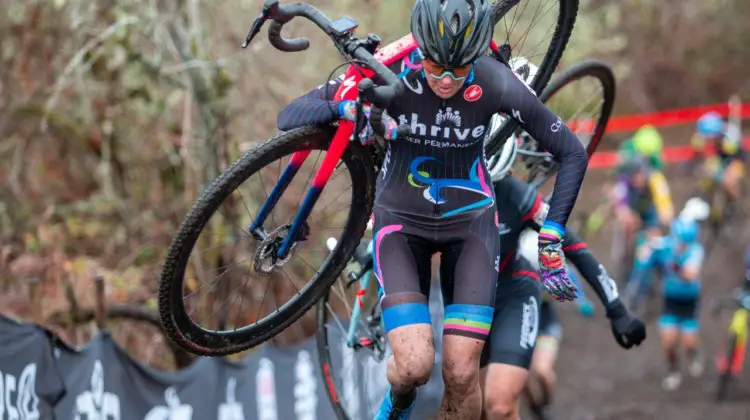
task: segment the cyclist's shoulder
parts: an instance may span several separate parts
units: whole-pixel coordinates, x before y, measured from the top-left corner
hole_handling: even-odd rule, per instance
[[[510,69],[508,66],[492,56],[482,56],[475,63],[475,79],[474,83],[491,90],[494,93],[499,94],[518,89],[526,89],[536,96],[536,93],[522,80],[520,76]]]
[[[512,70],[506,65],[494,57],[487,55],[485,55],[478,58],[475,63],[475,71],[483,76],[483,78],[500,77],[512,76]]]

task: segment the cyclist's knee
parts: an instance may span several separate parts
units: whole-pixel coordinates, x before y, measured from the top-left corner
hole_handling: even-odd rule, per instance
[[[556,382],[555,363],[556,363],[558,342],[552,337],[542,336],[538,342],[532,361],[531,369],[534,374],[542,378],[543,381],[549,385],[553,386]]]
[[[392,384],[407,388],[422,385],[428,381],[434,364],[435,355],[433,333],[429,310],[425,297],[414,293],[402,293],[393,295],[386,295],[381,302],[383,308],[383,321],[393,353],[392,365],[396,370],[389,369],[389,379]]]
[[[443,355],[442,372],[445,385],[446,391],[456,395],[469,395],[475,390],[479,383],[479,361],[484,341],[474,338],[452,334],[446,334],[443,339]]]
[[[435,352],[431,326],[423,325],[410,325],[399,328],[388,333],[388,338],[392,348],[393,356],[391,363],[395,368],[395,372],[389,371],[389,379],[392,384],[407,388],[421,386],[429,380],[435,359]]]
[[[484,404],[484,412],[486,420],[514,420],[519,418],[518,407],[518,398],[511,399],[510,397],[499,393],[495,393],[486,400]]]
[[[518,419],[518,403],[519,397],[525,385],[528,374],[527,370],[517,366],[493,363],[488,366],[484,391],[484,407],[485,417],[489,420],[493,420]]]

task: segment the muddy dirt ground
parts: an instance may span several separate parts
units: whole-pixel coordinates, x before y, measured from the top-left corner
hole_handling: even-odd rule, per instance
[[[750,419],[750,374],[745,372],[744,377],[734,384],[729,401],[719,404],[713,402],[718,376],[712,360],[722,342],[729,320],[729,313],[714,318],[710,312],[710,297],[728,294],[738,285],[742,275],[742,251],[750,236],[740,221],[731,231],[735,238],[724,237],[709,256],[704,268],[704,293],[701,306],[701,333],[706,360],[706,369],[702,378],[694,380],[684,371],[682,387],[674,392],[666,392],[661,389],[661,381],[665,372],[665,365],[661,354],[656,316],[647,323],[647,340],[640,347],[627,351],[620,348],[613,339],[602,307],[598,304],[595,318],[585,319],[570,305],[561,306],[561,321],[565,329],[558,364],[558,389],[551,414],[554,419],[574,420],[605,419],[617,420],[634,419]],[[695,186],[694,178],[679,174],[674,166],[670,166],[667,175],[677,208],[681,208]],[[605,178],[602,171],[591,171],[587,176],[583,192],[575,208],[591,209],[599,196],[599,186]],[[606,229],[593,240],[589,240],[589,247],[609,267],[614,266],[609,258],[611,235]],[[597,299],[589,292],[590,298]]]

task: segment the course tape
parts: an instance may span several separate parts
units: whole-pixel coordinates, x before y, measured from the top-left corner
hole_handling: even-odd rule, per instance
[[[662,127],[695,123],[705,112],[716,111],[724,116],[728,115],[728,105],[724,103],[704,106],[669,110],[645,114],[616,116],[612,117],[608,123],[605,133],[626,132],[632,132],[646,124],[651,124],[657,127]],[[665,147],[663,153],[664,161],[669,162],[680,162],[688,160],[694,156],[691,145]],[[612,168],[617,162],[617,151],[599,151],[590,158],[588,169]],[[566,124],[573,129],[591,129],[594,121],[588,120],[573,120]],[[750,118],[750,104],[743,104],[741,114],[743,119]],[[750,148],[750,137],[746,137],[743,141],[743,148]],[[712,154],[716,152],[709,146],[707,153]]]

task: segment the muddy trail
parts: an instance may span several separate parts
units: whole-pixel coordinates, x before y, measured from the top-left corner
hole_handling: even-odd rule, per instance
[[[595,317],[588,319],[583,318],[572,305],[559,305],[564,332],[558,364],[558,387],[550,418],[557,420],[610,419],[614,420],[637,419],[750,419],[750,376],[748,372],[732,385],[729,400],[720,404],[714,402],[718,378],[713,360],[718,349],[722,348],[731,313],[727,312],[718,317],[711,315],[710,304],[711,297],[728,294],[738,285],[742,277],[742,258],[744,245],[750,243],[744,219],[732,226],[711,252],[704,266],[703,281],[704,287],[700,315],[701,335],[706,364],[702,378],[690,378],[683,363],[683,384],[678,390],[671,392],[662,391],[661,384],[665,369],[659,341],[657,320],[660,302],[656,301],[655,314],[647,317],[647,339],[640,347],[626,351],[615,343],[601,305],[597,304]],[[674,166],[670,166],[667,173],[676,208],[680,209],[696,187],[692,177],[680,174]],[[605,173],[593,170],[587,176],[583,191],[576,208],[593,209],[600,197],[600,186],[605,179]],[[606,267],[617,267],[610,259],[611,231],[604,226],[604,231],[589,242],[589,246]],[[587,290],[589,297],[596,300],[595,296]]]

